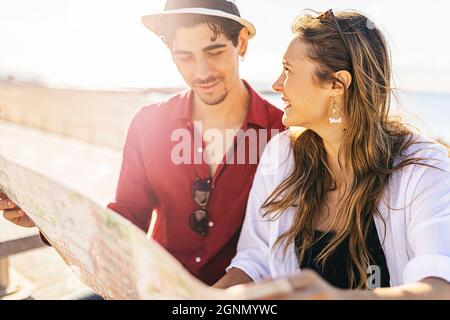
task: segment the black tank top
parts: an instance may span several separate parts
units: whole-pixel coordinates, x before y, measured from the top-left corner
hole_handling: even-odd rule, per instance
[[[354,289],[355,285],[350,285],[347,264],[349,258],[348,245],[348,240],[344,240],[329,257],[326,262],[323,269],[321,264],[317,264],[315,259],[326,246],[334,234],[315,231],[315,240],[312,245],[305,252],[303,261],[299,261],[299,267],[303,269],[311,269],[317,272],[327,281],[334,286],[343,289]],[[378,266],[372,273],[367,274],[370,280],[374,280],[378,276],[380,282],[372,281],[368,282],[373,286],[386,287],[390,287],[390,277],[386,262],[386,260],[378,235],[374,221],[370,226],[368,237],[365,241],[371,256],[371,266]],[[295,247],[298,259],[299,249],[299,236],[295,240]],[[356,279],[357,284],[359,281],[359,277],[356,271],[356,267],[352,265]]]

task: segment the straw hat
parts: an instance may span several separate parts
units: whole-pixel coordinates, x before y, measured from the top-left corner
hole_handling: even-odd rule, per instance
[[[248,29],[250,39],[256,34],[256,30],[253,24],[246,20],[241,18],[239,10],[234,0],[167,0],[165,7],[163,12],[143,16],[142,21],[146,28],[158,35],[160,35],[158,28],[159,22],[163,17],[180,14],[197,14],[221,17],[227,18],[236,21]]]

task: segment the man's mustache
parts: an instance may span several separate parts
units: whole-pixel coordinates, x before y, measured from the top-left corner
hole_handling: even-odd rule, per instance
[[[194,81],[194,85],[208,85],[218,81],[218,80],[222,80],[222,77],[218,77],[213,76],[209,77],[205,80],[198,79]]]

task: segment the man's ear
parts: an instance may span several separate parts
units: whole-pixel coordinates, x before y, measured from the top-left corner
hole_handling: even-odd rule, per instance
[[[245,27],[243,28],[242,28],[239,34],[238,41],[238,45],[239,55],[242,57],[244,57],[247,51],[248,47],[249,36],[249,32],[247,28]]]
[[[352,82],[352,77],[351,73],[345,70],[342,70],[335,73],[335,77],[341,81],[337,81],[333,82],[333,86],[332,89],[337,91],[336,93],[340,95],[345,93],[345,91],[343,86],[345,86],[345,90],[349,88]]]

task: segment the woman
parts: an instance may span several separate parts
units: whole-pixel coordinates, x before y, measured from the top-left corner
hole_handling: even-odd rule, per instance
[[[283,123],[290,127],[303,126],[303,131],[290,130],[275,137],[265,149],[252,188],[237,253],[224,277],[214,286],[224,288],[243,283],[286,277],[293,290],[287,295],[271,296],[271,298],[339,298],[450,298],[450,162],[444,147],[413,132],[400,122],[388,117],[391,94],[391,66],[388,47],[382,34],[366,16],[352,12],[340,12],[336,15],[330,10],[318,16],[304,15],[296,19],[293,25],[294,36],[284,56],[282,74],[273,86],[285,103]]]

